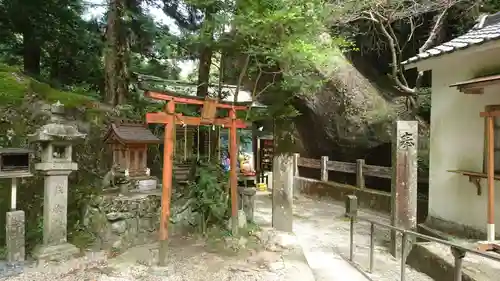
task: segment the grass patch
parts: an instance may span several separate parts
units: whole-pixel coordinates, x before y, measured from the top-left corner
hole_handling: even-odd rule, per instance
[[[3,104],[20,104],[23,100],[29,86],[29,80],[15,72],[5,71],[1,71],[1,69],[5,69],[0,64],[0,102]]]
[[[223,228],[215,227],[208,230],[205,236],[206,246],[206,250],[209,252],[231,256],[240,254],[252,250],[260,249],[260,244],[257,237],[253,235],[261,229],[256,225],[250,222],[246,228],[240,229],[238,236],[233,236],[229,230]]]
[[[95,236],[89,232],[84,230],[76,230],[70,233],[69,233],[68,237],[72,244],[73,244],[80,249],[86,249],[93,245],[95,241]]]
[[[51,87],[47,84],[39,82],[31,78],[30,87],[32,91],[40,96],[44,100],[53,103],[59,101],[69,108],[73,108],[79,106],[84,106],[96,100],[88,96],[83,95],[70,92],[61,91]]]
[[[26,95],[31,93],[35,94],[47,102],[51,103],[59,101],[69,108],[74,108],[80,106],[86,106],[96,102],[95,98],[85,95],[71,92],[63,91],[53,88],[49,85],[38,81],[21,73],[20,69],[16,67],[3,64],[0,63],[0,104],[20,104]]]

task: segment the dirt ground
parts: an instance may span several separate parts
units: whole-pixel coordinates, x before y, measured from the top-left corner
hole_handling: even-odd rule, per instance
[[[0,278],[0,280],[17,281],[45,281],[49,280],[68,281],[167,281],[187,280],[191,281],[204,280],[278,281],[293,280],[290,276],[299,276],[304,270],[304,265],[289,260],[293,255],[295,247],[277,243],[273,237],[279,237],[276,232],[268,231],[254,231],[255,233],[237,238],[218,233],[212,233],[209,239],[198,236],[184,237],[171,237],[168,254],[168,267],[157,267],[158,247],[157,243],[135,247],[116,257],[110,257],[106,252],[89,252],[83,257],[62,263],[56,263],[27,267],[22,274],[16,276]],[[303,276],[300,280],[309,281],[313,280]]]

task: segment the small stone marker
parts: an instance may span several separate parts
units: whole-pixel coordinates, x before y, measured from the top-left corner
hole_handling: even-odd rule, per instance
[[[6,239],[7,261],[8,263],[13,264],[23,262],[25,257],[25,213],[21,209],[16,211],[11,211],[6,213]]]
[[[280,154],[282,155],[275,155],[273,161],[273,174],[272,205],[272,226],[277,230],[281,231],[292,232],[293,220],[293,193],[294,171],[293,165],[294,161],[294,155]]]
[[[417,226],[417,174],[418,126],[418,121],[396,121],[394,127],[392,147],[392,167],[391,196],[391,225],[410,230],[415,230]],[[391,253],[395,258],[397,255],[397,235],[396,231],[391,231],[391,242],[390,249]],[[407,248],[407,254],[410,250]]]

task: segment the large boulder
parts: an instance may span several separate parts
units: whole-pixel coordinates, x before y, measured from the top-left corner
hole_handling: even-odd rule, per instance
[[[390,142],[391,138],[392,123],[398,116],[398,110],[400,106],[395,103],[367,78],[338,50],[332,49],[328,57],[327,63],[319,63],[314,67],[321,85],[315,92],[301,93],[294,102],[294,106],[302,113],[295,120],[297,129],[301,138],[306,154],[316,157],[326,155],[339,159],[352,159],[364,154],[370,149],[384,143]]]

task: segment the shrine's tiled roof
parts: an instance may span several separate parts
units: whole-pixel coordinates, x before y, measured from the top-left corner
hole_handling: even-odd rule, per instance
[[[113,139],[110,137],[114,136],[119,141],[126,144],[131,143],[145,143],[143,144],[159,143],[160,141],[145,125],[144,123],[140,122],[124,121],[112,123],[110,128],[107,133],[105,137],[105,141],[108,142]]]
[[[500,39],[500,12],[490,15],[485,15],[480,17],[476,25],[466,33],[449,41],[435,47],[431,48],[408,59],[401,63],[404,65],[421,61],[433,57],[435,57],[461,50],[465,49],[491,41],[498,40]]]

